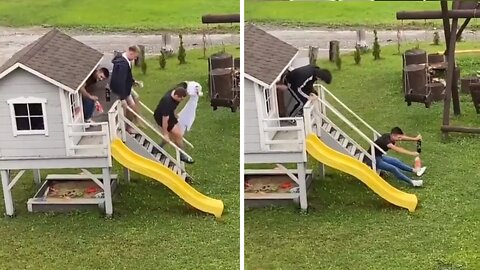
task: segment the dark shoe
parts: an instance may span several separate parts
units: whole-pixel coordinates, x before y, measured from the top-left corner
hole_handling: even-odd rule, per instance
[[[192,184],[193,182],[193,178],[189,176],[188,175],[185,179],[185,182],[189,184]]]
[[[185,156],[186,155],[181,154],[180,159],[182,161],[188,164],[193,164],[194,162],[194,160]]]

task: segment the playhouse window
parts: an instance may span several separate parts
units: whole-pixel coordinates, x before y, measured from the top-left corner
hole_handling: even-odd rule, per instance
[[[266,88],[264,88],[264,95],[265,101],[266,115],[269,116],[270,116],[273,111],[273,100],[272,89]]]
[[[32,98],[19,98],[7,101],[10,107],[12,122],[12,130],[14,136],[25,134],[43,134],[47,135],[47,128],[46,121],[45,106],[46,100],[42,99]]]
[[[70,103],[70,107],[72,119],[74,121],[80,118],[81,116],[81,112],[80,101],[78,93],[72,94],[74,93],[70,93],[69,96]]]

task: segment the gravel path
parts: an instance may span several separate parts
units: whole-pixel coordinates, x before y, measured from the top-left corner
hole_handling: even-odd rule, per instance
[[[328,42],[331,40],[339,40],[343,51],[349,51],[354,48],[356,40],[356,32],[351,30],[330,30],[306,29],[290,29],[269,28],[265,28],[268,32],[293,45],[302,50],[308,49],[309,45],[320,47],[319,57],[324,57],[328,56]],[[131,44],[142,44],[146,46],[147,54],[158,54],[160,50],[162,42],[161,35],[149,34],[119,33],[88,33],[84,32],[66,31],[75,38],[93,47],[109,56],[111,56],[114,50],[123,50],[127,46]],[[0,27],[0,64],[5,61],[16,52],[48,31],[48,29],[39,27],[25,28],[14,28]],[[240,40],[239,34],[212,34],[207,37],[207,42],[208,46],[225,44],[239,44]],[[402,40],[414,42],[416,40],[423,41],[432,40],[434,31],[407,30],[402,33]],[[184,36],[184,43],[187,48],[202,48],[202,35],[194,34]],[[397,31],[380,31],[378,33],[381,44],[396,43],[397,37]],[[479,40],[480,38],[471,32],[466,31],[464,35],[465,40]],[[370,45],[373,41],[373,31],[367,31],[366,38]],[[174,48],[178,47],[178,37],[174,36],[172,42]],[[106,57],[106,62],[110,57]]]

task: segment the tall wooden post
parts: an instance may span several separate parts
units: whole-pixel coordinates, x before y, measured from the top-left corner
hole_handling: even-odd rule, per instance
[[[441,3],[441,7],[443,19],[444,34],[445,38],[446,46],[445,55],[448,55],[450,43],[451,30],[450,25],[450,21],[448,17],[448,1],[444,0],[442,0]]]
[[[446,80],[447,85],[446,86],[446,96],[444,104],[443,123],[444,127],[449,125],[450,109],[450,104],[452,97],[452,90],[454,81],[455,73],[455,55],[456,39],[454,38],[449,39],[447,62],[448,61],[447,73]],[[458,19],[454,18],[452,21],[451,33],[455,33],[458,25]],[[443,131],[444,138],[449,132]],[[457,92],[457,98],[458,100],[458,91]],[[445,0],[441,3],[446,2]]]

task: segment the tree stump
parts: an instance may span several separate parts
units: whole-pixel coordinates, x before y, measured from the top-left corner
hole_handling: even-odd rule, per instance
[[[340,41],[336,40],[333,40],[329,42],[329,61],[331,62],[335,62],[337,53],[341,52],[340,51]]]
[[[356,31],[357,35],[357,38],[356,47],[357,45],[361,52],[364,52],[368,50],[368,45],[366,39],[366,31],[364,30],[358,30]]]
[[[140,67],[141,67],[143,63],[145,60],[145,46],[143,45],[137,45],[140,50],[140,51],[137,58],[134,62],[135,66]]]
[[[171,34],[165,33],[163,33],[162,36],[162,45],[161,50],[166,56],[170,56],[174,54],[174,50],[173,50],[171,38]]]
[[[316,64],[318,57],[319,48],[317,47],[309,46],[309,63],[312,65],[316,65]]]

